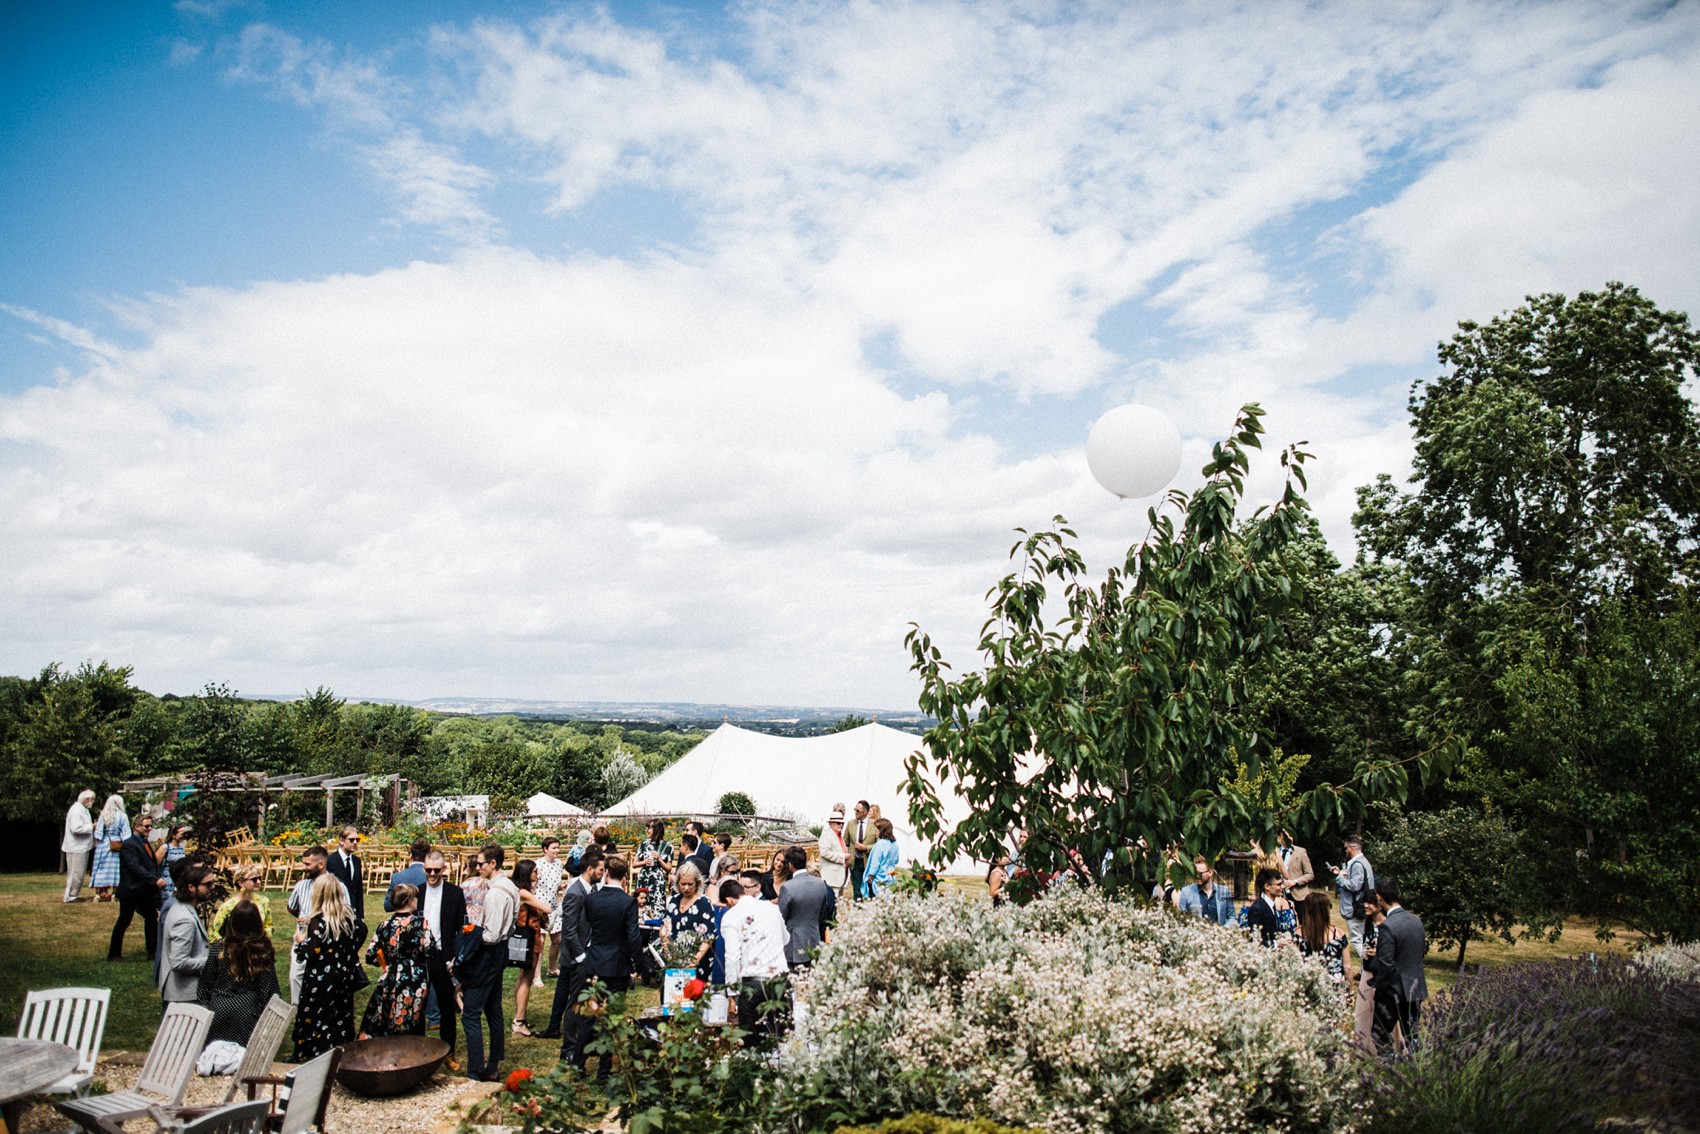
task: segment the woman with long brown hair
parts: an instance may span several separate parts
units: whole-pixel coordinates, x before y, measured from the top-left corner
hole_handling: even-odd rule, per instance
[[[1344,987],[1344,952],[1346,937],[1339,927],[1332,924],[1332,902],[1320,892],[1311,892],[1298,906],[1298,927],[1293,937],[1302,955],[1320,958],[1334,983]]]
[[[534,974],[545,956],[547,940],[545,935],[550,909],[534,894],[536,863],[531,859],[521,859],[515,865],[511,879],[518,893],[519,901],[516,911],[515,932],[528,931],[534,936],[530,963],[520,966],[515,987],[515,1014],[511,1029],[514,1034],[528,1037],[533,1034],[526,1018]]]
[[[195,1002],[215,1013],[206,1041],[224,1041],[244,1046],[271,997],[280,993],[275,968],[275,951],[257,905],[242,900],[231,908],[223,924],[223,937],[212,943],[198,982]]]

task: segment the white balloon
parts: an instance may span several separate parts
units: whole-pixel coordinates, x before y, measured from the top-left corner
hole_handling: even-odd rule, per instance
[[[1177,428],[1165,414],[1147,405],[1129,404],[1107,411],[1093,426],[1087,440],[1087,461],[1094,478],[1109,491],[1122,498],[1138,498],[1152,495],[1165,489],[1178,472],[1181,458],[1181,440]]]

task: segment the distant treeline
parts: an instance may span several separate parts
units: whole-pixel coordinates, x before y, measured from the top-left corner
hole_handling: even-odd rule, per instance
[[[283,774],[401,774],[428,794],[488,794],[495,809],[509,809],[540,790],[594,811],[626,795],[698,743],[707,731],[667,726],[451,715],[401,705],[346,702],[326,688],[288,702],[242,699],[224,685],[210,684],[195,696],[154,695],[131,684],[132,668],[100,662],[69,670],[53,664],[34,677],[0,677],[0,817],[15,821],[59,821],[75,791],[86,786],[103,798],[123,780],[215,769]]]

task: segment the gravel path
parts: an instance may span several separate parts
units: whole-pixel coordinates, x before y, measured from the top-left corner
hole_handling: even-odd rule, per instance
[[[476,1083],[441,1070],[431,1080],[407,1095],[386,1099],[370,1099],[355,1095],[339,1085],[334,1086],[326,1122],[329,1134],[452,1134],[467,1106],[490,1096],[499,1085]],[[132,1088],[144,1057],[138,1053],[114,1053],[101,1059],[96,1077],[114,1091]],[[64,1129],[68,1121],[48,1104],[39,1102],[25,1113],[19,1134],[35,1134]],[[229,1077],[196,1077],[191,1080],[185,1099],[186,1105],[217,1105],[228,1088]],[[126,1125],[129,1134],[144,1134],[154,1129],[151,1121],[142,1118]],[[273,1072],[285,1074],[289,1067],[279,1064]]]

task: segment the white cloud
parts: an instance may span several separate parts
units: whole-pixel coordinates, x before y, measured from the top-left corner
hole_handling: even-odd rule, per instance
[[[1070,515],[1099,567],[1144,531],[1143,515],[1093,487],[1078,449],[1013,444],[1050,401],[1150,400],[1181,422],[1190,475],[1243,401],[1263,401],[1275,444],[1309,439],[1314,498],[1329,533],[1347,553],[1354,487],[1408,462],[1403,389],[1458,318],[1489,316],[1533,290],[1631,280],[1668,306],[1695,305],[1696,20],[1688,10],[1587,5],[1356,8],[1249,5],[1204,16],[1147,5],[1097,8],[864,2],[740,7],[726,51],[570,10],[524,26],[493,20],[432,30],[423,73],[265,24],[243,30],[232,72],[323,116],[330,136],[392,193],[399,221],[449,233],[460,253],[383,272],[152,297],[118,305],[129,347],[33,312],[12,312],[90,353],[83,372],[0,401],[0,614],[11,633],[0,664],[102,656],[141,664],[143,679],[183,689],[213,677],[276,692],[324,683],[351,692],[905,704],[913,699],[900,638],[914,618],[965,661],[1014,527]],[[498,192],[539,183],[564,214],[623,184],[663,188],[684,203],[701,236],[688,248],[641,244],[620,255],[549,255],[506,248]],[[1270,234],[1320,205],[1343,211],[1318,239],[1332,266],[1271,249]],[[1130,304],[1163,327],[1149,358],[1116,350],[1098,337],[1104,313]],[[863,358],[869,339],[892,342],[901,360],[893,376]],[[1252,496],[1279,491],[1273,453],[1258,463]]]

